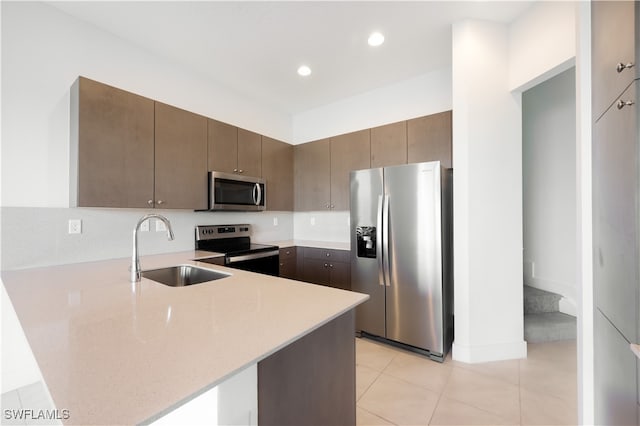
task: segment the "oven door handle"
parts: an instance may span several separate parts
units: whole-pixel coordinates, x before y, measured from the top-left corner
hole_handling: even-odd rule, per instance
[[[236,256],[229,256],[225,257],[225,264],[229,264],[243,261],[256,259],[268,257],[279,256],[279,250],[272,250],[272,251],[256,253],[249,254]]]

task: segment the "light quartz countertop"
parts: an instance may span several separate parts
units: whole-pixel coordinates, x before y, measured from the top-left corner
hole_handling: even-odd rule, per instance
[[[346,250],[350,250],[350,242],[341,242],[306,240],[287,240],[285,241],[281,241],[269,242],[269,244],[277,245],[281,248],[297,246],[310,247],[321,248],[325,249]]]
[[[183,264],[188,264],[231,273],[231,277],[187,287],[170,287],[144,278],[133,286],[129,281],[129,259],[121,259],[2,272],[3,281],[57,409],[68,409],[71,417],[63,422],[70,424],[134,424],[154,419],[218,384],[246,367],[256,363],[301,337],[367,300],[368,295],[216,266],[191,260],[211,256],[208,252],[189,251],[179,253],[145,256],[140,260],[143,270]]]

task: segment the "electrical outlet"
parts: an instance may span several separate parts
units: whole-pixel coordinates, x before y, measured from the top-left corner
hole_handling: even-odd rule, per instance
[[[72,219],[68,221],[68,233],[71,234],[81,234],[82,232],[82,223],[81,219]]]
[[[155,228],[156,232],[160,232],[165,231],[167,230],[166,226],[164,222],[160,220],[156,220],[155,223],[156,224]]]
[[[275,217],[273,219],[273,226],[278,226],[278,219],[279,218]]]
[[[315,217],[311,217],[310,220],[310,224],[311,226],[315,226],[316,222],[316,218]]]
[[[148,219],[142,223],[140,227],[140,231],[144,232],[148,232],[150,230],[150,226],[149,224],[150,220]]]

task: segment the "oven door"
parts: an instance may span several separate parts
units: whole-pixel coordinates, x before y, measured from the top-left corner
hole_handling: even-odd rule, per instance
[[[239,255],[229,255],[225,256],[225,266],[233,268],[275,276],[279,276],[279,249],[264,252],[250,253]]]
[[[266,188],[264,179],[218,172],[210,172],[209,185],[209,210],[216,210],[255,211],[261,211],[265,209],[266,205]]]

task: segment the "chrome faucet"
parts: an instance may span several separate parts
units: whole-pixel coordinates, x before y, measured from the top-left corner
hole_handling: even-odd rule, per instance
[[[167,234],[168,240],[173,240],[174,236],[170,222],[166,217],[158,214],[148,214],[140,218],[133,230],[133,250],[130,270],[131,272],[130,279],[133,284],[141,280],[141,269],[139,260],[138,243],[138,231],[142,223],[149,219],[154,218],[161,220],[165,225],[167,229]]]

